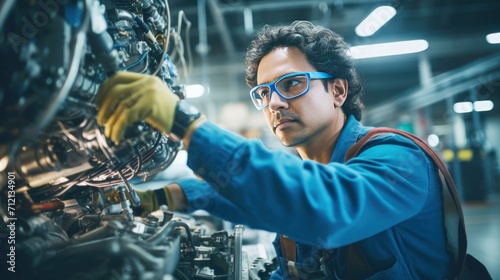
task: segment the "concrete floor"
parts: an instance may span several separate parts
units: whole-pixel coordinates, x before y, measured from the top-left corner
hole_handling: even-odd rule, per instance
[[[468,242],[468,253],[475,257],[484,264],[490,273],[493,279],[500,279],[500,194],[489,198],[486,202],[480,203],[467,203],[463,204],[464,216],[466,227]]]

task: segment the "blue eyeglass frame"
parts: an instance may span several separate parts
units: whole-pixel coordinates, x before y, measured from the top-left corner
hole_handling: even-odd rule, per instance
[[[292,72],[279,77],[275,81],[268,83],[258,85],[251,89],[250,92],[251,99],[258,110],[266,109],[269,105],[259,108],[255,102],[253,96],[253,92],[257,90],[257,89],[261,87],[266,86],[270,88],[269,99],[271,98],[273,92],[276,92],[282,99],[287,100],[291,100],[297,98],[306,94],[310,89],[310,79],[323,79],[334,78],[334,76],[328,73],[324,72]],[[308,79],[308,86],[306,90],[302,93],[296,96],[289,98],[286,97],[281,94],[276,87],[276,83],[284,79],[293,76],[297,75],[306,75]]]

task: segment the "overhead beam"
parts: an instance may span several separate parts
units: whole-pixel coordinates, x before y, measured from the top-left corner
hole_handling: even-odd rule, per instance
[[[334,0],[311,0],[307,1],[301,0],[290,0],[286,1],[271,1],[264,3],[248,3],[242,4],[236,3],[232,4],[220,5],[221,12],[242,12],[245,8],[249,8],[254,11],[271,10],[280,10],[297,8],[310,7],[321,3],[325,3],[329,5],[336,5],[340,3],[343,5],[364,5],[368,4],[373,5],[378,4],[387,3],[387,1],[361,0],[346,0],[342,1]]]
[[[219,32],[218,32],[221,37],[222,42],[225,49],[229,55],[234,55],[236,51],[234,44],[231,38],[230,31],[224,17],[224,15],[217,2],[217,0],[208,0],[207,4],[212,14],[215,23]]]
[[[419,86],[405,92],[398,98],[386,101],[382,104],[373,106],[364,112],[364,123],[370,125],[377,125],[392,119],[397,115],[405,111],[413,111],[433,104],[461,93],[496,80],[500,78],[500,52],[462,67],[442,74],[432,78],[426,86]]]

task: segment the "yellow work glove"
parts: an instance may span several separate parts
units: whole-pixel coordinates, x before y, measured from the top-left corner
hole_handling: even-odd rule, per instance
[[[179,99],[159,78],[154,76],[130,72],[119,72],[103,83],[96,98],[95,102],[99,110],[97,118],[98,125],[105,125],[105,135],[117,144],[120,141],[124,134],[127,127],[132,124],[138,121],[144,120],[153,127],[165,133],[170,133],[173,125],[176,105]]]
[[[165,201],[170,211],[176,210],[175,209],[174,201],[170,192],[166,187],[157,190],[135,191],[140,199],[140,206],[134,209],[134,214],[144,217],[148,214],[159,209],[161,205],[160,204],[160,200],[158,197],[159,195],[163,196],[161,201]],[[116,189],[114,189],[106,195],[106,199],[111,203],[120,203],[120,197]],[[127,198],[130,199],[129,195],[126,191]]]

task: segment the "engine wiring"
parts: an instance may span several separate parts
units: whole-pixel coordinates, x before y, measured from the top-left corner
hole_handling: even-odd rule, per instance
[[[163,52],[160,60],[158,61],[163,61],[163,59],[167,53],[169,45],[171,30],[171,26],[170,9],[169,5],[168,0],[165,0],[165,6],[167,25],[165,37],[163,44]],[[161,68],[163,64],[159,62],[157,68],[153,71],[152,75],[157,75]]]

